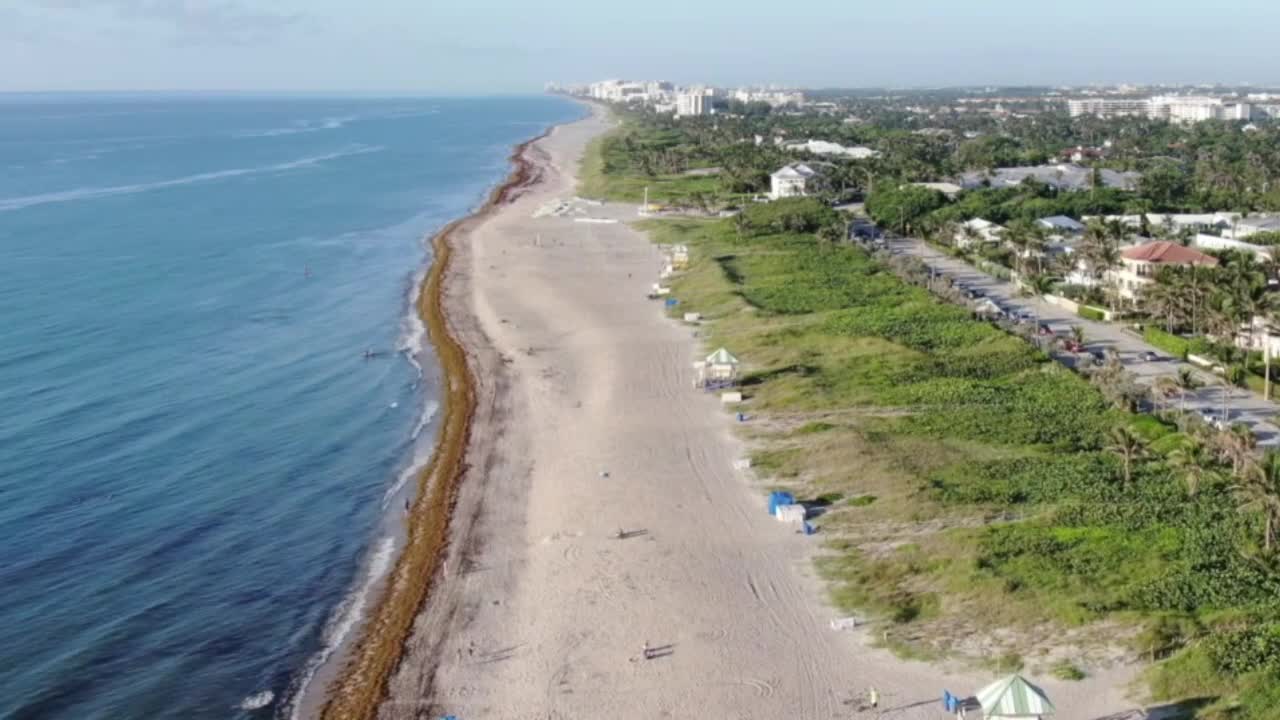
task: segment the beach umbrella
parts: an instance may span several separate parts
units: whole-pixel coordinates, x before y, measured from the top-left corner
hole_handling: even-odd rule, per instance
[[[1039,718],[1043,716],[1056,714],[1055,708],[1043,691],[1019,675],[1015,674],[996,681],[978,691],[975,696],[983,711],[984,718]]]

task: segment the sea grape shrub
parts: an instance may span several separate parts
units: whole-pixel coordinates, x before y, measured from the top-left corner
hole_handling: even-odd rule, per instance
[[[768,203],[753,204],[744,209],[741,214],[747,231],[752,235],[771,234],[798,234],[813,233],[826,226],[838,223],[841,219],[837,211],[815,198],[800,197],[779,199]],[[814,243],[814,238],[810,237],[807,242]]]
[[[1009,445],[1044,445],[1066,452],[1099,448],[1112,422],[1104,401],[1078,378],[1066,372],[1047,373],[1033,370],[993,381],[950,380],[936,383],[923,383],[903,389],[902,398],[922,408],[905,420],[904,427],[916,433]]]
[[[1115,485],[1120,473],[1115,458],[1100,453],[1042,455],[963,463],[943,469],[930,478],[929,485],[938,499],[946,503],[1011,505],[1053,503],[1071,497],[1086,497],[1096,501],[1102,500]]]

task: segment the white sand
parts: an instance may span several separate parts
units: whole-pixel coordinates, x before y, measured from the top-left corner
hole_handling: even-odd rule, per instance
[[[983,672],[956,674],[870,648],[860,632],[834,632],[810,563],[821,537],[804,537],[766,515],[762,490],[732,464],[744,451],[730,434],[731,418],[714,397],[693,390],[691,362],[700,354],[689,328],[664,317],[660,304],[643,298],[662,264],[647,238],[623,224],[586,224],[562,217],[531,218],[549,199],[572,196],[577,162],[586,141],[607,127],[595,117],[560,128],[536,146],[550,165],[542,183],[530,193],[456,236],[459,251],[448,281],[448,307],[456,332],[472,354],[481,389],[468,470],[455,515],[447,579],[437,588],[418,624],[381,716],[400,719],[453,713],[461,720],[504,718],[939,718],[942,689],[968,694],[993,677]],[[1065,720],[1130,717],[1119,686],[1133,671],[1123,670],[1075,684],[1041,678]],[[857,709],[868,685],[882,693],[879,713]],[[634,208],[611,205],[590,210],[594,216],[634,218]],[[672,647],[669,655],[645,661],[640,656],[643,644]],[[619,528],[644,533],[624,541],[613,537]]]

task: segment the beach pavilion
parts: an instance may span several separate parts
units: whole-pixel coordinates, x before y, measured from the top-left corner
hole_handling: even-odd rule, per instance
[[[739,360],[726,349],[721,347],[703,360],[694,364],[694,368],[698,371],[697,386],[706,386],[711,384],[722,385],[731,385],[738,377]]]
[[[1045,692],[1019,675],[1015,674],[996,681],[979,690],[975,696],[977,703],[981,706],[984,720],[1004,719],[1037,720],[1052,716],[1057,712]]]

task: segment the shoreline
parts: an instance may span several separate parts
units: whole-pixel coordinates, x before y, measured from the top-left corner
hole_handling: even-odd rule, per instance
[[[326,719],[374,718],[387,694],[387,685],[399,664],[416,619],[436,582],[449,540],[449,527],[459,482],[465,470],[464,460],[470,437],[475,406],[475,379],[466,350],[455,336],[445,304],[446,280],[455,250],[453,236],[468,225],[479,223],[537,183],[543,173],[530,156],[530,149],[560,125],[554,125],[514,147],[508,159],[513,168],[475,211],[444,226],[431,237],[432,259],[420,285],[414,305],[440,367],[441,385],[439,427],[432,457],[417,474],[417,488],[405,528],[405,543],[389,573],[384,577],[375,610],[362,622],[358,638],[353,642],[324,697],[319,717]]]
[[[325,709],[325,718],[522,717],[611,717],[628,720],[666,716],[813,717],[847,714],[865,688],[874,686],[903,720],[932,718],[939,688],[977,688],[991,679],[980,669],[905,660],[877,646],[869,630],[833,632],[824,584],[813,569],[814,546],[763,512],[759,489],[769,480],[738,468],[746,448],[717,398],[692,391],[689,361],[706,353],[695,333],[643,299],[663,256],[646,235],[630,226],[635,204],[573,201],[585,146],[612,126],[602,108],[591,104],[589,117],[556,126],[515,148],[512,174],[477,212],[446,227],[432,239],[440,254],[418,300],[424,320],[435,319],[464,371],[467,411],[459,446],[447,457],[442,445],[421,478],[414,522],[431,525],[430,548],[417,612],[394,618],[402,642],[381,648],[396,654],[348,664]],[[1097,678],[1073,687],[1051,682],[1063,701],[1124,717],[1120,677]],[[459,391],[441,353],[451,403]],[[637,648],[662,648],[654,662]],[[1084,712],[1065,712],[1063,720],[1085,720]],[[441,438],[455,422],[447,408]],[[366,656],[381,651],[369,639]]]

